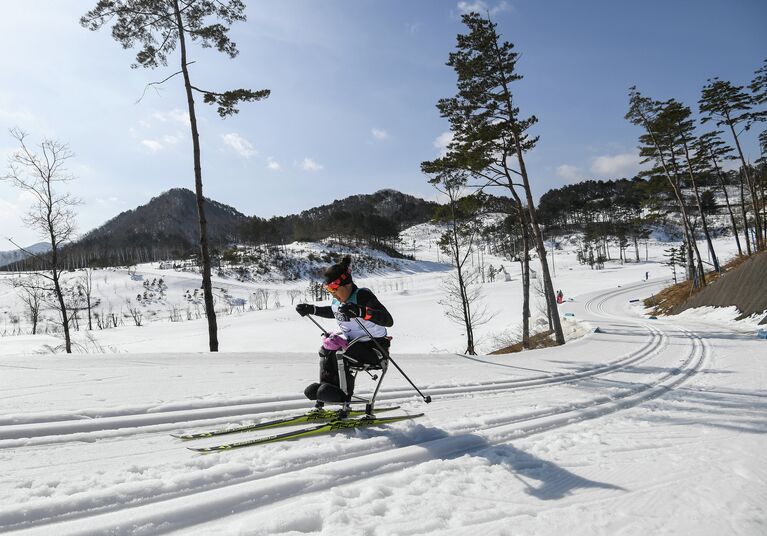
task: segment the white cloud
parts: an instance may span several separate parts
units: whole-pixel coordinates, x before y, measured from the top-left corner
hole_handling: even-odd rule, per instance
[[[34,122],[35,118],[33,114],[25,110],[19,109],[13,109],[2,107],[0,110],[0,121],[13,125],[28,125]]]
[[[433,142],[433,146],[440,150],[440,156],[445,156],[447,152],[447,147],[452,141],[454,136],[452,131],[446,131],[439,135]]]
[[[167,135],[163,136],[162,141],[166,143],[166,144],[173,145],[179,142],[179,137],[174,135]]]
[[[30,244],[40,239],[36,229],[28,226],[23,222],[28,210],[34,205],[37,200],[32,193],[17,190],[9,185],[4,185],[0,181],[0,250],[16,249],[16,246],[6,239],[10,238],[22,245]]]
[[[620,153],[622,154],[598,156],[591,161],[591,171],[601,176],[605,176],[609,178],[630,177],[635,175],[641,168],[639,155],[635,153]]]
[[[152,152],[157,152],[161,150],[163,146],[158,140],[141,140],[141,144]]]
[[[157,120],[164,123],[167,122],[176,122],[185,125],[189,125],[190,123],[188,112],[180,109],[174,109],[167,112],[156,112],[152,114],[152,117]]]
[[[581,178],[583,174],[581,170],[576,166],[571,165],[567,164],[562,164],[556,168],[556,174],[561,178],[571,181]]]
[[[252,156],[257,154],[258,152],[250,142],[238,134],[236,133],[229,133],[222,136],[224,143],[232,148],[241,156],[245,158],[249,158]]]
[[[312,172],[319,171],[325,167],[308,157],[303,159],[303,160],[300,164],[301,168],[306,171]]]
[[[17,216],[22,213],[21,208],[16,204],[10,202],[1,198],[0,199],[0,214],[3,218],[7,218],[9,220],[13,219],[17,219]]]
[[[486,1],[482,0],[476,0],[472,1],[459,1],[457,7],[459,11],[463,14],[471,12],[476,12],[483,15],[489,12],[491,16],[495,15],[500,12],[512,10],[510,4],[505,0],[503,0],[494,6],[490,7]]]
[[[371,133],[375,139],[380,140],[385,140],[389,138],[388,132],[386,130],[382,129],[372,128]]]
[[[279,171],[282,169],[279,163],[272,158],[273,157],[268,157],[267,162],[267,168],[270,170],[275,171]]]
[[[474,12],[483,13],[487,11],[487,3],[481,0],[471,2],[465,1],[459,1],[457,6],[459,11],[462,13]]]

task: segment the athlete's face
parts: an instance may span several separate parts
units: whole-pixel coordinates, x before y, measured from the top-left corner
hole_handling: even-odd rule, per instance
[[[332,296],[342,303],[345,303],[350,296],[352,291],[351,289],[351,285],[344,285],[332,290],[328,289]]]

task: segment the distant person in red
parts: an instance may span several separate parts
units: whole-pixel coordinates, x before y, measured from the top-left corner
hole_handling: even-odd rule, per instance
[[[324,273],[324,286],[333,297],[331,306],[319,306],[303,303],[297,305],[296,310],[302,317],[311,314],[325,318],[336,318],[342,334],[326,337],[319,351],[320,359],[320,381],[309,385],[305,390],[306,397],[317,402],[316,407],[321,408],[327,402],[344,404],[342,411],[347,411],[354,391],[354,373],[349,369],[349,365],[378,365],[383,356],[376,346],[376,342],[388,352],[390,344],[386,328],[393,326],[393,317],[369,289],[357,287],[352,281],[351,257],[347,255],[340,262],[329,267]],[[361,323],[375,340],[374,342],[356,321]]]
[[[558,304],[562,304],[564,301],[564,299],[563,292],[560,290],[559,289],[556,296],[556,300]]]

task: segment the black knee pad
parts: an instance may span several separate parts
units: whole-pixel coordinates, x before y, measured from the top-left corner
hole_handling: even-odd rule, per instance
[[[307,398],[311,400],[316,400],[318,396],[318,390],[320,387],[320,383],[313,383],[306,387],[304,393]]]
[[[337,386],[326,383],[322,383],[317,391],[317,399],[326,402],[343,402],[347,400],[347,395]]]

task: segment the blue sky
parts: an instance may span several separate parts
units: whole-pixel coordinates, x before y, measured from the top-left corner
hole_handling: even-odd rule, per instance
[[[745,85],[767,55],[767,1],[648,0],[640,2],[597,1],[313,0],[248,0],[248,21],[232,28],[241,54],[233,60],[209,50],[193,49],[192,77],[198,86],[211,89],[270,88],[273,96],[262,102],[242,105],[240,115],[221,121],[210,106],[198,102],[205,194],[249,214],[267,217],[295,212],[350,195],[389,187],[432,200],[437,197],[418,169],[421,161],[437,156],[448,129],[434,106],[439,98],[455,94],[455,75],[445,63],[462,28],[460,12],[474,8],[490,11],[505,39],[514,43],[521,56],[518,66],[525,78],[516,84],[516,100],[523,114],[537,114],[539,145],[527,158],[536,193],[584,178],[606,179],[633,175],[637,169],[637,129],[624,120],[628,87],[635,84],[648,96],[679,99],[696,109],[701,87],[713,75]],[[35,140],[47,136],[68,142],[76,155],[69,168],[78,178],[68,188],[85,202],[79,212],[79,228],[84,232],[170,188],[193,187],[190,138],[180,77],[136,103],[148,82],[160,80],[177,70],[177,57],[166,70],[130,69],[135,52],[122,50],[106,30],[91,32],[80,27],[77,20],[96,0],[32,0],[6,4],[0,24],[0,73],[0,158],[16,147],[6,129],[20,126]],[[26,244],[38,240],[19,220],[30,201],[0,182],[0,250],[13,249],[6,236]],[[756,131],[744,141],[751,159],[757,158]]]

